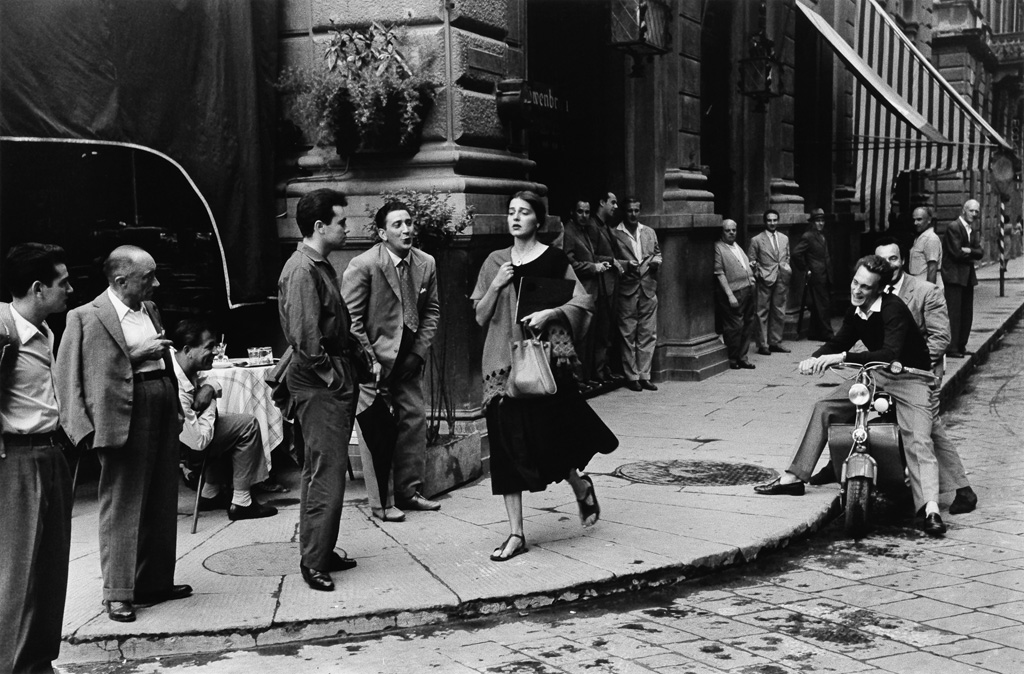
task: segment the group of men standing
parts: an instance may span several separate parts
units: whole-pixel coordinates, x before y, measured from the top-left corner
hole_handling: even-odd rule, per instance
[[[585,384],[597,385],[618,378],[620,369],[627,388],[633,391],[656,391],[657,387],[651,380],[651,366],[657,340],[658,274],[662,258],[656,234],[653,229],[640,223],[641,200],[627,196],[624,221],[615,226],[619,200],[613,192],[605,192],[596,200],[597,208],[591,213],[591,201],[578,199],[564,227],[562,247],[584,287],[595,299],[595,313],[588,332],[576,342]]]

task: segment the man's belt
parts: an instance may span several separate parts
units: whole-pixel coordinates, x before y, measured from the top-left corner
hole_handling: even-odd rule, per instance
[[[2,434],[3,442],[6,448],[18,447],[49,446],[63,447],[65,436],[61,431],[53,431],[55,432],[26,434],[6,433]]]
[[[137,383],[140,382],[149,381],[164,378],[169,376],[169,372],[166,368],[159,370],[154,370],[133,374],[133,381]]]

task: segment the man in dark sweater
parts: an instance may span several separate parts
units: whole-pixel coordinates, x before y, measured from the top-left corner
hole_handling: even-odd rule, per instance
[[[851,285],[851,304],[838,333],[799,365],[801,374],[819,374],[831,366],[846,362],[859,364],[898,361],[911,368],[930,370],[930,360],[926,342],[908,308],[897,296],[882,293],[891,280],[893,271],[885,260],[874,254],[859,259]],[[929,400],[929,381],[913,375],[891,375],[880,371],[875,373],[877,383],[891,395],[895,404],[916,508],[925,510],[923,529],[929,535],[940,536],[947,530],[939,515],[939,473],[931,437],[932,415]],[[804,488],[826,444],[829,424],[851,422],[855,416],[855,407],[848,399],[848,388],[840,385],[832,394],[816,403],[791,465],[781,477],[767,484],[755,487],[755,492],[767,495],[803,495]],[[848,352],[859,341],[863,342],[866,351]]]

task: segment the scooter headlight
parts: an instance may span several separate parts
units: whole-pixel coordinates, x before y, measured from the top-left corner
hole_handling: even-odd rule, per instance
[[[868,438],[867,430],[864,428],[859,427],[854,429],[852,436],[853,441],[858,444],[862,444],[866,442]]]
[[[889,410],[890,406],[888,398],[884,397],[879,397],[875,399],[873,407],[877,413],[883,414]]]
[[[862,406],[866,404],[870,401],[870,392],[867,386],[859,382],[852,385],[849,390],[849,399],[855,406]]]

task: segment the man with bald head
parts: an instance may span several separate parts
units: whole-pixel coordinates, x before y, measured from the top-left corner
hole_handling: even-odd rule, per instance
[[[112,251],[102,266],[109,287],[88,304],[70,311],[59,351],[55,376],[62,425],[73,445],[96,451],[101,467],[98,489],[100,550],[104,601],[109,619],[128,623],[135,620],[135,604],[150,605],[191,595],[192,587],[174,584],[176,538],[178,437],[182,426],[173,366],[160,315],[151,298],[158,283],[154,258],[137,246],[121,246]]]
[[[914,209],[912,216],[915,229],[918,235],[913,244],[909,256],[907,273],[915,277],[933,284],[942,290],[943,286],[940,271],[942,263],[942,241],[934,231],[931,214],[927,207],[919,207]]]
[[[746,358],[754,328],[754,275],[748,257],[736,242],[738,225],[734,220],[723,220],[721,240],[715,243],[714,254],[714,273],[718,282],[715,288],[716,315],[720,324],[731,369],[755,369],[754,365]]]
[[[978,283],[974,265],[983,256],[980,227],[980,203],[972,199],[965,202],[960,217],[948,225],[942,238],[943,250],[941,273],[950,321],[951,341],[946,354],[953,358],[964,358],[973,322],[973,302],[974,288]]]

